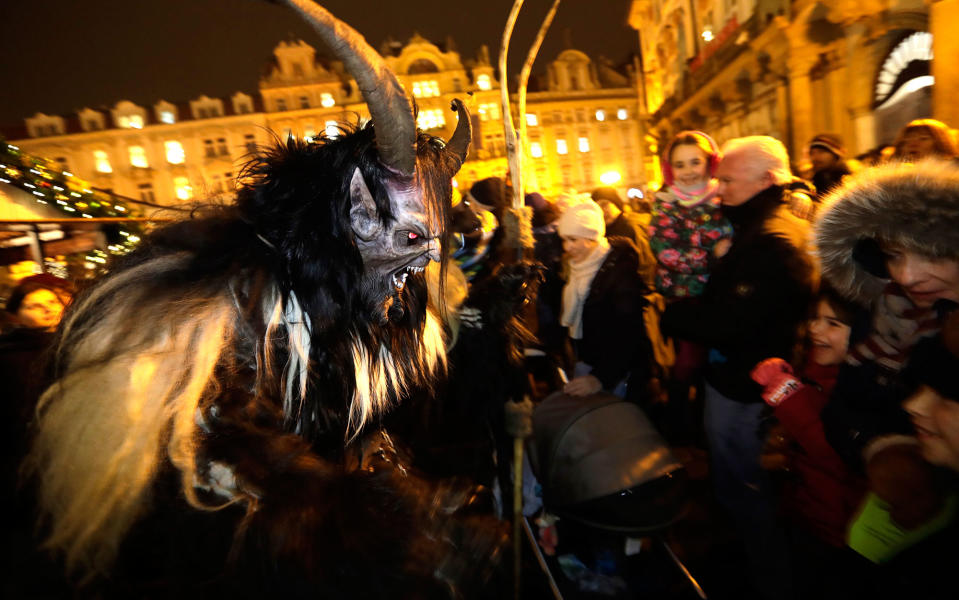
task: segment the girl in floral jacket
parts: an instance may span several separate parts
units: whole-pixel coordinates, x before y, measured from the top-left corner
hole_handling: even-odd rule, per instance
[[[720,241],[732,236],[732,227],[720,214],[719,199],[716,194],[717,182],[713,177],[720,158],[716,144],[707,134],[696,131],[685,131],[676,135],[665,150],[662,160],[664,186],[656,195],[648,230],[651,248],[657,259],[656,287],[668,302],[679,298],[699,296],[708,278],[709,261]]]

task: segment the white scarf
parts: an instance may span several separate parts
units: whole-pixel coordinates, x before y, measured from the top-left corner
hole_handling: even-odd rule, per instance
[[[609,243],[604,236],[598,239],[598,245],[581,261],[577,262],[569,261],[570,269],[569,279],[563,290],[563,307],[561,319],[561,325],[569,327],[570,337],[577,339],[582,339],[582,317],[583,309],[592,281],[611,249]]]

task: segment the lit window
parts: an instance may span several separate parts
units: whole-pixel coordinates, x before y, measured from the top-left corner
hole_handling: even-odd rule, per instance
[[[329,108],[335,105],[335,100],[331,93],[321,93],[321,106],[325,108]]]
[[[605,111],[601,109],[598,109],[595,114],[595,117],[597,121],[605,121],[606,115],[605,116]]]
[[[340,132],[339,130],[337,121],[332,120],[325,122],[325,129],[324,129],[326,137],[330,139],[334,139],[339,136]]]
[[[620,173],[615,171],[608,171],[600,175],[600,181],[605,185],[610,186],[621,181],[622,177]]]
[[[417,125],[420,129],[427,130],[443,127],[445,124],[445,120],[444,111],[439,109],[431,109],[427,110],[421,110],[418,115],[417,121]]]
[[[527,126],[538,126],[538,118],[536,114],[532,113],[528,113],[525,115],[526,121]]]
[[[123,115],[118,118],[118,124],[120,128],[130,128],[143,129],[143,118],[139,115]]]
[[[500,116],[499,105],[496,103],[486,103],[478,105],[477,109],[479,113],[481,121],[494,120],[499,120]]]
[[[585,153],[590,151],[589,140],[587,137],[578,137],[578,148],[580,153]]]
[[[113,170],[108,156],[106,152],[101,150],[94,150],[95,167],[98,172],[105,173],[112,173]]]
[[[556,150],[558,154],[563,155],[568,154],[568,150],[567,141],[564,139],[556,139]]]
[[[543,154],[542,146],[540,142],[531,142],[530,147],[530,153],[532,157],[537,158],[542,158]]]
[[[487,74],[482,74],[477,77],[476,84],[479,90],[491,90],[491,77]]]
[[[626,109],[625,108],[621,108],[617,110],[617,119],[620,120],[626,120],[628,117],[628,113]]]
[[[177,141],[165,141],[165,151],[167,162],[174,164],[181,164],[185,162],[185,153],[182,145]]]
[[[176,177],[174,180],[175,194],[178,199],[183,200],[188,200],[192,197],[193,191],[190,185],[187,177]]]
[[[413,82],[413,93],[414,97],[436,97],[440,95],[440,93],[437,80],[429,80],[427,81],[417,81]]]
[[[149,166],[145,151],[145,149],[141,146],[130,146],[129,149],[130,164],[135,167],[146,168]]]
[[[175,121],[175,117],[173,111],[161,111],[160,116],[160,122],[168,124],[173,124]]]

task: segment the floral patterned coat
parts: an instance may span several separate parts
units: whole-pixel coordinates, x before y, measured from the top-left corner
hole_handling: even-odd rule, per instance
[[[679,204],[676,197],[669,188],[665,188],[656,194],[648,230],[650,246],[657,260],[656,289],[669,301],[680,298],[700,296],[708,278],[709,265],[714,246],[722,239],[731,237],[733,232],[731,224],[721,215],[718,197],[714,197],[696,206],[686,207]]]

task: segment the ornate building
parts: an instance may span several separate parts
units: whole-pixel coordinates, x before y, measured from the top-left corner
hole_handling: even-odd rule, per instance
[[[803,162],[806,143],[816,134],[826,132],[840,134],[851,156],[891,142],[900,128],[911,119],[935,115],[932,104],[932,41],[929,4],[926,0],[886,0],[818,2],[813,0],[632,0],[629,22],[639,33],[643,60],[640,91],[649,114],[647,143],[653,148],[683,128],[703,129],[721,142],[734,137],[757,134],[771,135],[785,142],[795,162]]]
[[[314,48],[299,40],[281,42],[274,50],[273,60],[256,93],[238,92],[227,98],[200,97],[186,102],[158,101],[150,107],[119,100],[112,108],[85,108],[75,114],[61,116],[38,114],[26,120],[26,138],[10,140],[29,153],[54,159],[66,170],[90,181],[94,187],[160,205],[171,205],[231,192],[244,156],[256,145],[267,143],[271,134],[311,137],[323,132],[335,137],[338,122],[364,122],[369,116],[356,86],[338,63],[318,60]],[[526,119],[530,134],[530,152],[539,190],[550,195],[571,188],[588,191],[605,180],[623,188],[642,185],[636,88],[631,78],[574,50],[566,50],[550,65],[547,80],[529,94]],[[405,44],[386,41],[380,51],[417,104],[420,128],[447,138],[456,123],[449,101],[455,97],[466,98],[474,119],[474,148],[457,179],[465,187],[480,178],[507,173],[499,86],[485,46],[473,60],[461,60],[460,55],[415,35]]]

